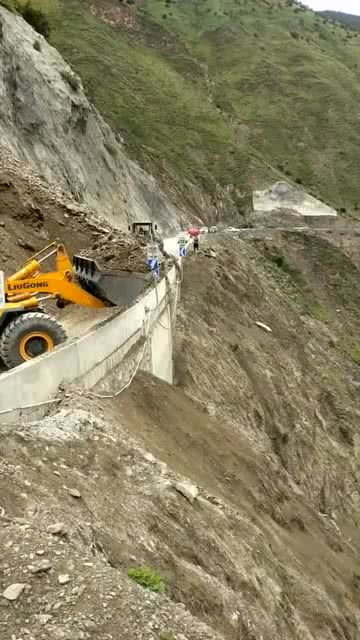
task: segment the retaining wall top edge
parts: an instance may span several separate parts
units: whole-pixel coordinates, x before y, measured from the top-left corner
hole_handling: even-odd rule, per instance
[[[84,334],[66,341],[64,344],[60,345],[53,351],[43,355],[32,361],[26,362],[19,366],[3,373],[0,377],[0,393],[1,391],[1,384],[10,378],[17,377],[26,370],[38,366],[46,360],[54,357],[61,351],[70,348],[76,343],[82,342],[87,338],[95,333],[99,332],[104,327],[119,319],[120,318],[125,320],[137,306],[142,306],[148,300],[150,302],[152,297],[154,297],[155,289],[160,290],[165,287],[162,299],[158,299],[160,304],[166,294],[166,290],[165,277],[158,284],[149,291],[146,291],[142,298],[141,298],[133,305],[121,313],[112,316],[100,322],[100,326],[96,325],[90,329]],[[173,276],[176,276],[175,267],[172,267],[167,275],[169,279],[174,279]],[[140,328],[139,326],[136,330]]]

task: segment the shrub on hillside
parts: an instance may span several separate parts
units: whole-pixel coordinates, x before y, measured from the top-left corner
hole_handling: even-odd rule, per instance
[[[350,345],[346,349],[354,363],[358,365],[360,365],[360,343],[354,343]]]
[[[50,34],[50,26],[48,18],[45,12],[40,9],[34,8],[29,0],[24,6],[19,5],[18,10],[26,22],[27,22],[39,33],[48,39]]]
[[[165,585],[162,578],[159,573],[155,570],[149,567],[141,566],[143,567],[130,568],[128,571],[128,576],[143,587],[148,589],[154,592],[161,593],[165,591]]]
[[[16,10],[15,1],[16,0],[0,0],[0,6],[3,6],[9,10],[14,12]]]
[[[64,70],[62,71],[61,72],[61,76],[66,83],[70,86],[73,91],[77,92],[80,88],[80,81],[78,77],[73,73],[69,71],[65,70]]]

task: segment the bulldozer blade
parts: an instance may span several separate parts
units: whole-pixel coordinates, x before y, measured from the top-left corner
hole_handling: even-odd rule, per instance
[[[114,306],[130,305],[138,296],[147,284],[148,280],[145,274],[134,272],[121,271],[113,272],[102,272],[98,267],[94,259],[78,256],[74,256],[73,261],[74,269],[82,288],[93,295],[97,298]]]

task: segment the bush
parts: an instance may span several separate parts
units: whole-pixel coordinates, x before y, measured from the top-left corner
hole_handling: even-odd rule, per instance
[[[286,274],[292,279],[295,284],[304,285],[304,278],[302,274],[298,269],[294,267],[287,261],[286,257],[280,254],[276,253],[270,253],[269,256],[270,260],[277,266],[277,268]]]
[[[80,87],[80,81],[78,77],[73,73],[68,71],[61,71],[61,76],[66,83],[75,91],[78,91]]]
[[[15,0],[0,0],[0,6],[3,6],[9,10],[13,12],[17,11],[16,10],[16,5]]]
[[[36,31],[48,39],[50,34],[50,26],[48,18],[45,12],[40,9],[34,8],[29,0],[24,6],[19,6],[18,8],[19,12],[22,16],[26,22],[32,26]]]
[[[314,318],[319,321],[324,322],[322,323],[329,324],[331,321],[331,315],[327,308],[323,305],[319,303],[315,302],[310,305],[308,309],[309,314]]]
[[[360,345],[359,343],[357,344],[353,344],[350,349],[350,356],[354,363],[358,365],[360,365]]]
[[[285,263],[285,259],[284,256],[277,254],[273,254],[272,256],[271,254],[271,259],[279,268],[283,268]]]
[[[360,342],[355,342],[348,338],[344,338],[341,342],[342,349],[346,354],[355,364],[360,366]]]
[[[128,576],[143,587],[155,592],[162,593],[165,589],[165,585],[160,575],[157,571],[152,569],[148,567],[142,566],[143,567],[131,568],[128,571]]]
[[[33,43],[33,47],[36,51],[41,52],[41,44],[39,40],[37,40]]]

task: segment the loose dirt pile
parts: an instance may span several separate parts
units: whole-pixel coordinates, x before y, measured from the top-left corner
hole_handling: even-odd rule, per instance
[[[81,251],[81,255],[91,257],[95,259],[99,267],[105,270],[113,270],[134,271],[144,273],[149,271],[147,264],[146,241],[139,238],[135,238],[118,231],[112,230],[109,234],[99,237],[94,244],[85,250]]]
[[[0,238],[3,248],[1,263],[1,269],[10,274],[20,268],[31,255],[53,241],[58,240],[63,242],[71,255],[75,253],[94,257],[108,269],[146,271],[146,257],[143,245],[135,238],[118,231],[113,231],[109,225],[95,216],[92,211],[79,205],[60,189],[55,189],[11,157],[2,152],[0,162]]]
[[[0,240],[2,247],[0,269],[5,271],[6,276],[19,270],[33,254],[54,241],[63,242],[70,255],[78,254],[94,258],[103,271],[121,270],[143,272],[148,271],[144,241],[111,228],[108,224],[94,215],[92,211],[83,207],[73,200],[61,189],[52,187],[42,178],[36,175],[26,166],[21,164],[2,149],[0,159]],[[50,301],[45,304],[46,309],[63,323],[69,337],[78,336],[113,313],[110,309],[95,310],[72,305],[59,312],[54,302]],[[52,271],[55,263],[51,259],[44,263],[44,270]]]

